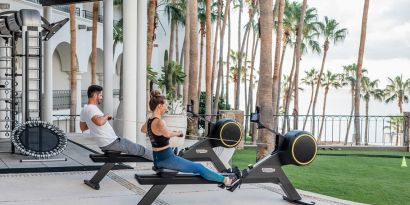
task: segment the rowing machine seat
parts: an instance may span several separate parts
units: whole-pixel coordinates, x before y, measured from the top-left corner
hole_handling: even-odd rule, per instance
[[[104,151],[104,154],[90,154],[90,157],[93,162],[97,162],[111,163],[130,162],[153,162],[140,156],[127,154],[123,154],[119,151]]]

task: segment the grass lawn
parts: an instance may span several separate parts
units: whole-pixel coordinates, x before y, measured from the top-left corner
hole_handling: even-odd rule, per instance
[[[291,165],[284,167],[285,172],[295,186],[299,189],[318,193],[339,198],[363,203],[387,205],[410,204],[410,153],[382,151],[323,151],[321,150],[313,163],[305,167],[299,167]],[[243,168],[250,164],[255,162],[256,152],[254,148],[248,148],[244,150],[237,150],[233,158],[233,165]],[[373,155],[406,156],[408,167],[403,169],[401,166],[402,158],[373,157],[357,156],[361,154]],[[340,156],[331,156],[335,154],[340,154]]]

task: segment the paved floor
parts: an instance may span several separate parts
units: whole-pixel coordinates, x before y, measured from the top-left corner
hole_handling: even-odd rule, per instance
[[[11,205],[102,205],[136,205],[150,187],[146,185],[139,185],[134,178],[134,173],[152,173],[151,168],[152,164],[148,163],[143,163],[131,170],[121,170],[111,171],[108,175],[100,184],[101,188],[97,191],[90,188],[83,183],[83,179],[90,179],[96,171],[57,172],[41,173],[7,174],[0,174],[0,205]],[[224,205],[228,204],[243,205],[253,204],[264,205],[282,205],[290,204],[282,199],[282,190],[278,185],[270,184],[244,184],[241,188],[232,193],[221,189],[214,185],[171,185],[167,187],[154,204],[163,205],[180,205],[201,204]],[[326,204],[359,204],[318,194],[298,190],[305,202],[315,202],[319,205]],[[79,141],[91,148],[96,148],[92,141],[82,135],[76,135],[69,138]]]
[[[143,170],[118,170],[110,173],[101,183],[101,189],[97,191],[90,188],[82,183],[82,179],[89,179],[95,172],[78,172],[23,174],[6,174],[0,175],[0,204],[9,205],[89,205],[93,204],[104,205],[133,205],[137,203],[150,187],[148,186],[139,185],[135,180],[133,175],[137,172],[148,172]],[[214,185],[173,185],[167,187],[154,204],[166,205],[171,204],[179,205],[200,204],[225,204],[248,205],[246,204],[270,205],[274,204],[281,205],[290,204],[282,199],[280,186],[268,184],[257,184],[249,185],[245,184],[239,189],[232,193],[225,190],[220,189]],[[346,201],[321,195],[300,191],[302,197],[306,202],[314,201],[317,205],[326,204],[357,204],[355,203]]]

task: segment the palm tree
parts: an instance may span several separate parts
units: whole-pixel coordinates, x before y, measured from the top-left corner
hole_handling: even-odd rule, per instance
[[[157,4],[157,0],[149,0],[148,11],[148,22],[147,41],[147,65],[148,67],[151,66],[152,58],[152,52],[153,48],[154,36],[156,25],[155,21],[156,17]]]
[[[96,84],[96,73],[97,67],[96,69],[97,63],[97,32],[99,8],[99,3],[100,2],[96,1],[93,4],[93,10],[92,29],[92,50],[91,69],[91,74],[92,72],[91,79],[91,84]]]
[[[273,110],[273,114],[276,115],[278,114],[278,110],[279,106],[278,107],[280,92],[277,90],[280,90],[280,79],[279,81],[280,75],[281,75],[279,71],[280,67],[280,60],[281,45],[283,29],[283,18],[284,14],[285,4],[284,0],[280,0],[278,4],[279,9],[276,39],[275,56],[274,64],[273,81],[272,92],[273,92],[272,96],[273,104],[272,102]],[[274,126],[275,130],[277,130],[278,118],[274,118]]]
[[[191,7],[190,5],[191,1],[186,1],[186,6],[185,25],[185,32],[184,43],[185,41],[184,48],[184,72],[186,75],[186,79],[188,79],[184,81],[183,90],[183,103],[184,107],[187,107],[189,99],[189,84],[191,81],[189,65],[190,65],[190,35],[191,25],[190,21],[191,13],[190,11]],[[199,93],[198,89],[196,93]]]
[[[260,36],[261,40],[260,61],[260,72],[264,74],[260,76],[258,88],[259,93],[258,95],[258,99],[261,110],[261,114],[260,121],[266,126],[271,129],[273,128],[273,124],[272,117],[273,113],[272,102],[272,46],[273,12],[272,13],[273,6],[273,1],[262,1],[259,3],[260,7]],[[257,160],[261,159],[270,153],[273,149],[275,143],[274,138],[271,133],[265,129],[261,129],[259,133],[257,151]]]
[[[389,129],[390,131],[390,135],[391,141],[392,143],[392,134],[391,130],[395,130],[396,132],[396,146],[400,145],[399,144],[399,135],[402,134],[403,134],[403,127],[404,129],[403,121],[403,117],[398,116],[394,116],[389,118],[391,119],[387,121],[387,125],[383,127],[385,128],[383,129]]]
[[[384,91],[384,93],[386,97],[385,102],[388,103],[397,100],[397,101],[399,108],[400,114],[404,113],[403,112],[403,102],[408,104],[409,100],[409,95],[408,93],[410,89],[410,79],[404,80],[402,75],[398,76],[397,76],[393,79],[389,77],[388,79],[389,83],[386,87]]]
[[[193,101],[194,103],[193,111],[198,114],[199,110],[199,103],[197,83],[198,79],[198,37],[197,33],[198,29],[197,10],[197,0],[190,0],[189,6],[190,14],[190,28],[189,26],[190,32],[190,47],[189,54],[190,52],[189,59],[189,97],[188,99]],[[193,135],[197,135],[197,130],[198,124],[197,120],[190,119],[188,128],[189,134]]]
[[[350,132],[350,128],[354,110],[355,103],[354,101],[355,91],[356,79],[356,75],[357,65],[354,63],[350,65],[343,66],[342,85],[343,86],[350,86],[351,96],[351,109],[347,126],[347,129],[344,142],[345,146],[347,144],[348,138]],[[364,67],[362,70],[362,74],[367,73],[367,71]],[[368,77],[362,76],[362,81],[366,79]]]
[[[361,85],[361,95],[363,99],[364,99],[366,104],[365,109],[365,117],[366,115],[365,124],[365,145],[368,145],[369,140],[369,136],[368,131],[369,125],[368,127],[369,121],[368,117],[369,109],[369,104],[371,97],[375,100],[382,101],[384,96],[383,94],[383,90],[379,89],[378,90],[378,86],[379,80],[373,80],[373,81],[368,78],[363,78]]]
[[[314,90],[314,85],[318,82],[316,82],[318,79],[318,71],[314,68],[309,69],[311,70],[305,71],[305,77],[301,79],[302,83],[303,84],[309,86],[310,86],[311,90],[310,100],[308,110],[306,115],[307,115],[309,115],[313,100]],[[302,130],[306,129],[305,128],[308,117],[309,116],[306,116],[305,120],[304,121],[303,128]]]
[[[240,39],[238,39],[238,41],[240,44],[238,45],[240,49],[239,48],[240,53],[243,53],[244,51],[246,41],[248,36],[250,32],[250,27],[251,27],[256,11],[255,13],[252,9],[249,18],[249,20],[245,27],[245,32],[242,41],[242,43],[240,43]],[[238,81],[236,85],[237,89],[236,88],[237,93],[235,99],[235,109],[239,110],[240,91],[240,82],[241,78],[238,78]],[[240,55],[238,59],[238,73],[241,73],[242,65],[242,55]],[[252,1],[252,7],[255,8],[258,2],[259,1],[256,0]],[[240,7],[241,10],[239,15],[241,16],[242,8],[242,0],[239,0],[241,6]],[[238,34],[240,38],[240,29],[238,33]],[[240,23],[239,25],[239,30],[240,28]]]
[[[220,92],[221,94],[220,88],[222,83],[223,73],[222,75],[223,69],[223,49],[224,51],[223,43],[225,32],[227,21],[228,14],[230,9],[230,0],[227,0],[226,3],[224,14],[223,23],[222,21],[222,26],[220,34],[220,40],[219,47],[220,45],[219,52],[219,61],[218,76],[216,89],[215,100],[213,108],[213,112],[215,115],[218,110],[219,101],[220,97]],[[219,4],[222,4],[222,1],[220,1]],[[215,119],[215,117],[213,117],[213,122]],[[220,17],[223,14],[219,14]],[[223,9],[219,9],[217,10],[221,10]]]
[[[185,16],[184,11],[185,11],[184,6],[185,6],[184,2],[180,1],[172,0],[171,1],[167,0],[166,1],[165,11],[168,17],[168,21],[171,25],[170,30],[170,35],[169,56],[169,62],[172,62],[174,58],[174,47],[175,34],[177,34],[176,30],[179,23],[183,23],[185,19],[184,16]],[[175,55],[178,56],[178,53]]]
[[[302,35],[305,33],[303,32],[304,28],[305,16],[307,4],[307,0],[303,0],[303,1],[300,14],[300,19],[297,28],[297,35],[295,48],[296,50],[295,56],[296,60],[295,64],[294,89],[295,94],[294,105],[293,110],[294,110],[293,114],[295,114],[294,117],[294,129],[297,129],[298,125],[298,116],[297,118],[298,112],[298,97],[299,93],[298,90],[299,70],[301,55],[301,51]]]
[[[302,41],[299,49],[296,48],[295,42],[297,37],[297,33],[302,7],[299,3],[295,2],[289,5],[289,10],[286,14],[285,24],[286,26],[286,32],[290,32],[288,38],[287,43],[293,43],[294,48],[292,66],[290,74],[289,82],[290,86],[288,92],[294,92],[296,96],[298,92],[294,90],[299,86],[296,85],[298,76],[295,71],[300,72],[296,69],[297,49],[303,54],[307,53],[309,47],[313,52],[320,53],[321,51],[319,44],[316,40],[319,35],[317,17],[317,12],[315,8],[307,8],[304,22],[303,35]],[[287,117],[289,108],[291,94],[287,94],[286,104],[285,105],[285,114]],[[295,108],[293,113],[296,114],[297,110]],[[285,129],[285,126],[282,127]],[[293,124],[297,124],[296,122]]]
[[[234,8],[238,8],[239,9],[238,26],[238,45],[237,43],[238,49],[236,50],[240,52],[241,53],[242,53],[241,46],[241,24],[243,9],[243,0],[236,0],[238,1],[234,1]],[[239,85],[240,81],[235,83],[235,95],[234,106],[237,111],[239,108],[239,88],[238,83]],[[238,64],[237,69],[239,70],[241,65],[239,65],[239,57],[238,60]],[[239,73],[239,72],[240,71],[236,72]]]
[[[248,100],[246,110],[247,116],[252,111],[253,107],[253,90],[257,82],[256,81],[254,72],[255,68],[255,61],[256,53],[258,48],[259,40],[259,34],[258,30],[259,26],[255,24],[253,31],[253,36],[251,64],[250,69],[251,69],[250,74],[249,86],[248,91],[249,89],[248,96]],[[247,132],[249,124],[248,118],[248,116],[245,122],[245,129]],[[255,137],[253,134],[252,130],[250,130],[252,141],[252,143],[255,142]],[[249,128],[252,129],[252,127]]]
[[[341,28],[340,29],[339,24],[336,20],[332,19],[329,19],[326,15],[325,18],[324,22],[319,22],[319,27],[322,34],[325,40],[323,46],[323,57],[321,67],[319,74],[321,77],[323,73],[328,50],[329,50],[330,44],[332,42],[335,44],[339,42],[344,40],[347,34],[347,29],[345,28]],[[317,81],[317,82],[313,104],[312,113],[313,118],[312,122],[313,126],[313,133],[312,133],[314,136],[315,128],[314,130],[315,124],[315,112],[318,95],[321,81]]]
[[[321,141],[321,137],[323,129],[325,118],[326,105],[328,92],[329,92],[330,88],[332,88],[339,89],[337,88],[341,87],[340,78],[338,74],[333,74],[332,72],[328,71],[327,72],[324,76],[322,82],[323,80],[322,86],[323,86],[325,90],[324,97],[323,109],[322,114],[322,119],[319,134],[317,140],[319,142]]]
[[[211,29],[207,29],[206,26],[206,1],[204,0],[200,0],[198,3],[198,18],[200,25],[200,49],[199,68],[198,87],[198,93],[201,93],[202,89],[201,90],[202,83],[202,79],[203,55],[203,51],[204,39],[208,30],[211,31]],[[214,4],[212,5],[211,6],[211,23],[215,21],[217,15],[214,11],[213,7],[216,5]]]
[[[362,69],[363,60],[366,37],[367,21],[369,4],[369,0],[365,0],[363,12],[362,21],[361,33],[359,50],[357,68],[356,77],[355,98],[355,118],[354,122],[355,126],[355,133],[356,145],[359,145],[361,141],[360,138],[361,138],[360,133],[361,133],[360,128],[360,116],[359,118],[360,112],[360,85],[361,81]]]
[[[207,31],[206,36],[206,87],[206,99],[205,103],[206,111],[205,109],[206,118],[210,117],[210,116],[212,112],[212,91],[211,84],[212,78],[211,57],[211,46],[212,42],[211,41],[211,37],[212,33]],[[211,28],[211,6],[212,0],[206,0],[206,27],[207,29]],[[205,130],[207,134],[208,128],[207,130],[208,123],[205,124]]]
[[[216,72],[216,57],[217,51],[218,39],[219,35],[218,35],[220,28],[221,21],[222,15],[222,8],[223,4],[222,0],[218,0],[214,3],[217,3],[217,22],[215,26],[215,31],[214,44],[213,51],[211,73],[212,77],[211,82],[211,93],[214,93],[215,87],[214,82],[215,84]],[[217,105],[216,107],[218,107]],[[222,61],[221,62],[222,64]]]
[[[225,86],[226,90],[225,95],[225,105],[228,105],[229,103],[229,76],[230,64],[230,60],[231,42],[231,15],[229,10],[227,14],[224,14],[228,16],[228,44],[227,53],[226,70],[226,75]],[[227,107],[224,108],[227,109]]]
[[[70,12],[70,58],[71,66],[70,87],[71,92],[70,99],[70,115],[73,116],[78,115],[77,114],[76,108],[77,106],[77,66],[78,68],[77,61],[77,56],[76,52],[77,48],[77,43],[76,22],[76,15],[75,13],[76,9],[75,4],[70,4],[69,10]],[[72,117],[70,121],[70,132],[75,132],[75,119],[76,118]]]

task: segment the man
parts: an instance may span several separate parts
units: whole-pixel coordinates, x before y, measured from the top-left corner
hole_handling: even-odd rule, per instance
[[[98,145],[102,151],[120,151],[124,153],[140,156],[153,161],[152,151],[147,149],[140,145],[132,142],[124,138],[121,138],[117,136],[108,121],[112,120],[112,116],[108,114],[104,114],[97,106],[97,105],[101,104],[103,98],[102,93],[103,87],[96,85],[90,85],[87,92],[88,98],[88,102],[83,108],[80,115],[80,129],[83,131],[90,129],[90,133],[92,137],[94,137]]]

